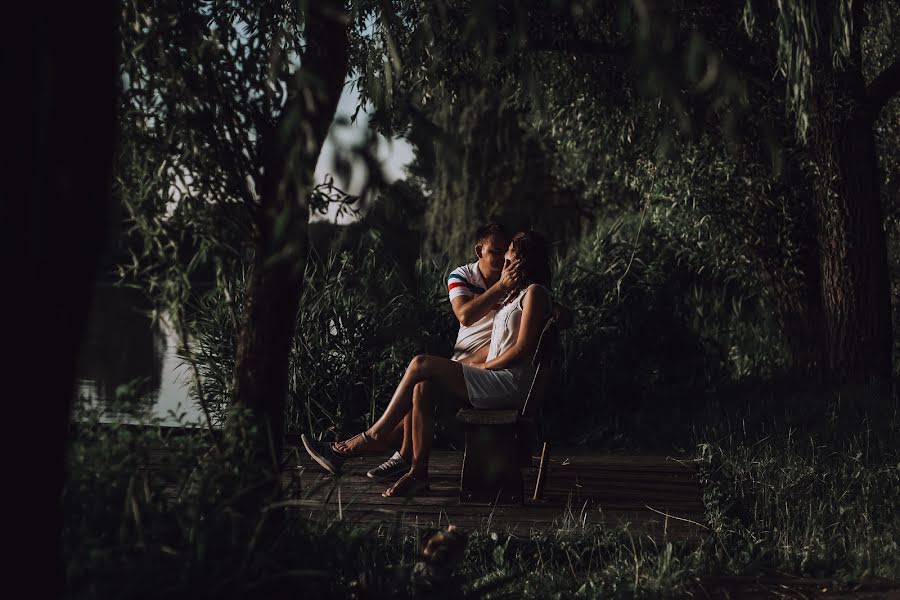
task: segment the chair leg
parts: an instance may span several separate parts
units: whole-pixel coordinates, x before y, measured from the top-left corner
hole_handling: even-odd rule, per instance
[[[547,468],[548,450],[548,444],[544,441],[542,448],[538,471],[533,496],[533,500],[540,500],[543,490],[544,481],[548,467]]]
[[[466,443],[460,483],[460,501],[465,502],[510,504],[522,503],[523,496],[523,480],[518,461],[516,431],[515,426],[476,426],[468,427],[466,433]]]

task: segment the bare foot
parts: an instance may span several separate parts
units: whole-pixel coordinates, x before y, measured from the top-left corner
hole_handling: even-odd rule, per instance
[[[420,475],[411,471],[405,474],[386,490],[382,495],[384,497],[407,496],[414,496],[421,492],[425,492],[429,490],[429,485],[427,475]]]

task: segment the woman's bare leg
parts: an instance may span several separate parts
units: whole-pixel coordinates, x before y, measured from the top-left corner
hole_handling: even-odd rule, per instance
[[[416,385],[416,390],[421,392],[414,395],[412,410],[407,417],[411,424],[413,454],[409,471],[404,474],[382,494],[386,497],[391,497],[397,495],[403,495],[412,490],[418,485],[422,485],[427,482],[429,457],[432,444],[435,398],[438,388],[431,382],[427,380]]]
[[[400,425],[395,429],[395,433],[391,435],[392,442],[391,447],[395,446],[394,437],[396,434],[400,440],[399,452],[402,458],[408,463],[412,462],[414,454],[414,416],[416,412],[417,403],[425,402],[421,397],[423,393],[423,389],[428,383],[426,380],[416,385],[413,392],[413,408],[404,418]]]
[[[415,394],[411,413],[413,454],[410,470],[385,491],[383,495],[388,497],[405,493],[413,486],[427,481],[428,476],[429,460],[433,442],[433,433],[435,414],[434,408],[438,402],[451,401],[463,406],[468,406],[468,395],[462,398],[458,395],[443,393],[442,386],[432,378],[419,383],[416,387],[421,393]]]
[[[395,428],[389,435],[387,440],[386,449],[393,448],[398,448],[402,455],[409,461],[412,455],[411,434],[411,425],[407,426],[410,418],[408,414]],[[333,448],[339,452],[346,452],[350,446],[348,444],[349,440],[344,440],[333,443]]]
[[[400,447],[398,452],[409,462],[413,456],[412,428],[411,411],[395,429],[389,437],[389,443],[391,447],[395,447],[399,443]],[[460,364],[470,364],[476,362],[484,362],[487,356],[489,344],[485,344],[474,353],[458,361]],[[335,444],[335,448],[339,451],[345,451],[349,448],[343,440]],[[417,384],[414,390],[414,403],[415,401],[415,394],[421,393]]]
[[[412,360],[398,386],[387,408],[375,424],[365,432],[370,439],[369,449],[374,450],[385,449],[387,445],[387,437],[412,410],[414,390],[418,383],[428,380],[441,387],[449,396],[462,402],[468,402],[468,395],[461,365],[449,359],[433,356],[419,355]],[[356,436],[336,446],[339,451],[353,452],[363,443],[362,436]]]

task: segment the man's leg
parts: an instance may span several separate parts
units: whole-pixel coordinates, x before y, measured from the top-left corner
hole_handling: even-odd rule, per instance
[[[398,424],[388,437],[390,447],[395,448],[401,447],[404,442],[405,434],[405,420]]]
[[[411,459],[412,455],[412,428],[411,421],[412,417],[410,412],[395,428],[391,433],[389,437],[389,448],[398,448],[401,455],[408,463]],[[415,405],[415,396],[420,393],[418,384],[414,390],[414,394],[413,401]]]
[[[422,388],[423,393],[419,394],[414,400],[413,409],[411,413],[413,457],[410,472],[417,478],[426,478],[428,473],[428,463],[433,440],[434,414],[434,408],[436,400],[436,396],[439,392],[438,388],[429,381],[423,381],[418,387]]]
[[[411,463],[414,451],[413,440],[413,414],[417,401],[421,397],[423,386],[425,381],[416,385],[413,392],[413,411],[406,415],[401,424],[398,428],[402,430],[402,439],[399,451],[400,455],[407,463]]]
[[[403,433],[403,440],[399,452],[402,458],[408,463],[412,462],[413,454],[413,410],[404,419],[402,423]],[[421,396],[421,383],[414,389],[413,406],[415,407],[417,398]]]

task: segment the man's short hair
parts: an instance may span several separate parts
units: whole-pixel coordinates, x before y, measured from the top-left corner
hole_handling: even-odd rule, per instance
[[[475,237],[475,243],[477,244],[485,240],[491,236],[499,236],[503,238],[508,238],[507,232],[503,226],[495,222],[490,222],[478,228]]]

